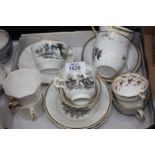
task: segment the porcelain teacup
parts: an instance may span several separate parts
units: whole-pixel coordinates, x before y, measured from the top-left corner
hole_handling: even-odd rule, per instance
[[[131,43],[129,39],[126,37],[116,32],[111,30],[112,31],[100,32],[97,34],[93,50],[93,54],[92,55],[94,64],[97,68],[97,71],[99,75],[105,78],[112,78],[116,76],[124,67],[126,63],[128,55],[129,49]]]
[[[85,65],[85,69],[81,72],[82,71],[72,72],[67,72],[67,69],[65,68],[61,71],[60,76],[54,79],[54,84],[56,88],[62,88],[67,97],[76,105],[84,105],[88,103],[88,101],[92,99],[95,94],[95,81],[96,71],[94,67],[94,66],[86,64],[83,62]],[[74,64],[78,63],[80,62],[74,62]]]
[[[52,40],[43,40],[41,41],[36,43],[32,45],[31,46],[32,55],[36,64],[37,68],[42,72],[46,72],[51,71],[57,73],[65,64],[69,56],[72,56],[73,52],[71,48],[66,44],[64,42]]]
[[[88,103],[84,105],[75,105],[72,101],[67,98],[65,92],[64,93],[63,89],[59,89],[59,96],[61,101],[67,106],[68,106],[72,108],[79,109],[80,111],[80,109],[82,110],[86,109],[86,110],[90,109],[97,103],[100,98],[101,92],[101,82],[99,78],[96,78],[95,83],[96,92],[94,97],[90,100],[88,100]],[[83,102],[82,100],[81,102]]]
[[[9,100],[9,108],[12,109],[14,108],[23,109],[26,107],[31,107],[31,105],[34,105],[38,103],[39,102],[43,102],[41,101],[42,96],[41,87],[41,80],[39,72],[34,70],[28,69],[19,69],[8,74],[7,78],[5,80],[2,84],[4,90]]]
[[[137,116],[139,120],[144,121],[145,117],[144,116],[144,112],[143,110],[145,106],[146,102],[146,97],[149,83],[147,79],[140,75],[134,73],[130,73],[119,76],[115,79],[112,84],[112,89],[115,97],[117,101],[116,107],[122,112],[126,114],[132,114]]]

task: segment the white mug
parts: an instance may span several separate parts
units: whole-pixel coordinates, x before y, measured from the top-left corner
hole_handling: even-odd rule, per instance
[[[86,65],[85,71],[82,73],[77,72],[76,74],[68,73],[66,72],[65,67],[61,72],[61,76],[54,79],[54,84],[56,88],[62,88],[64,91],[66,95],[75,105],[84,104],[88,103],[88,101],[92,99],[95,94],[95,81],[96,71],[94,67],[90,65]],[[84,102],[81,102],[82,101]]]
[[[94,64],[97,68],[97,71],[99,75],[105,78],[112,78],[116,76],[124,67],[126,63],[128,55],[130,44],[131,44],[129,39],[126,37],[114,31],[107,31],[105,32],[99,32],[96,37],[95,44],[93,50],[93,58]]]
[[[38,102],[42,102],[41,95],[42,97],[41,84],[41,80],[39,72],[34,70],[28,69],[20,69],[10,73],[2,84],[4,90],[9,99],[9,107],[10,109],[17,108],[18,110],[21,109],[21,110],[32,105],[34,105],[38,103]]]
[[[33,56],[35,62],[37,67],[38,67],[39,71],[44,72],[50,71],[55,72],[57,73],[59,70],[60,69],[63,67],[69,56],[72,56],[73,52],[71,48],[66,44],[63,42],[51,40],[43,40],[39,42],[31,45],[32,56]]]

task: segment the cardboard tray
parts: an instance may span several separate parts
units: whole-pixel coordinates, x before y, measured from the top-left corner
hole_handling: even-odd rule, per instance
[[[91,31],[78,31],[74,32],[68,32],[48,33],[32,34],[22,35],[19,40],[18,49],[14,53],[13,58],[14,62],[12,67],[12,71],[18,69],[18,60],[22,51],[28,46],[31,44],[36,42],[42,39],[46,39],[57,40],[63,41],[70,45],[73,48],[76,61],[80,61],[81,59],[81,53],[83,48],[85,44],[90,38],[94,36],[93,32]],[[149,100],[149,104],[148,105],[145,109],[145,122],[141,123],[135,116],[128,116],[120,113],[116,110],[114,106],[112,106],[112,110],[110,115],[106,122],[99,127],[102,128],[111,128],[109,129],[116,128],[114,129],[123,128],[140,128],[147,128],[154,123],[154,109],[152,109],[152,100]],[[21,117],[17,113],[13,113],[6,107],[5,106],[4,126],[6,128],[25,128],[23,129],[29,128],[33,129],[34,128],[39,128],[37,129],[46,128],[58,128],[51,122],[50,121],[45,113],[39,118],[35,121],[26,120]],[[142,61],[139,71],[138,69],[138,73],[143,75],[143,76],[147,77],[147,73],[143,49],[140,35],[135,35],[133,42],[140,50],[142,54]],[[45,91],[47,87],[45,85],[42,90]]]

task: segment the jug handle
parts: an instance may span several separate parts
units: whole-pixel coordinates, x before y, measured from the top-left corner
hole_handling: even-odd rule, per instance
[[[95,28],[94,26],[91,26],[93,33],[94,31],[95,36],[99,35],[98,34],[98,33]]]

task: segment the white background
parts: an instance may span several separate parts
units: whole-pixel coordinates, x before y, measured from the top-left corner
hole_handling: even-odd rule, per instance
[[[85,26],[83,25],[91,26],[95,25],[138,26],[151,26],[155,25],[155,4],[150,0],[145,1],[125,0],[109,0],[105,1],[101,0],[93,0],[95,1],[87,0],[54,0],[56,1],[48,0],[41,1],[37,0],[8,0],[2,1],[0,0],[0,25],[24,25],[22,26],[30,25],[43,26],[41,25],[58,26]],[[0,130],[0,150],[1,154],[20,154],[24,155],[51,154],[49,155],[56,154],[79,155],[84,154],[107,155],[111,154],[116,155],[136,154],[140,155],[153,154],[155,150],[155,130],[96,130],[64,130],[60,129],[56,130]]]

